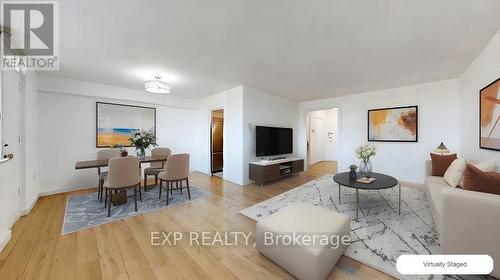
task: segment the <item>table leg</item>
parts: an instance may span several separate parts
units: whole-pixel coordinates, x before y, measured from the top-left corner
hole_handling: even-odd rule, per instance
[[[339,192],[339,199],[338,200],[340,205],[341,203],[341,186],[342,185],[338,184]]]
[[[401,183],[399,183],[399,216],[401,213]]]
[[[358,217],[359,215],[359,189],[356,188],[356,221],[359,221]]]

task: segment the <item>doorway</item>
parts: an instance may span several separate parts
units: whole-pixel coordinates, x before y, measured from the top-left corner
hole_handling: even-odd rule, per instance
[[[223,177],[223,147],[224,139],[223,141],[224,115],[224,109],[211,110],[211,133],[210,150],[211,172],[212,176]]]
[[[307,159],[309,166],[321,163],[332,163],[336,166],[339,156],[339,108],[333,108],[332,109],[312,111],[308,113],[306,117],[307,133]]]

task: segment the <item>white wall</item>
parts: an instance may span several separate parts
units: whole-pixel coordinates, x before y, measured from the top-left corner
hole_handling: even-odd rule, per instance
[[[243,185],[251,183],[248,177],[249,172],[248,163],[258,159],[256,156],[255,141],[256,137],[255,132],[256,125],[293,128],[294,134],[294,153],[296,153],[298,147],[297,142],[297,134],[299,106],[297,102],[292,101],[285,98],[267,93],[245,86],[244,85],[243,90],[244,95],[243,108],[244,113],[243,122]]]
[[[145,91],[108,85],[85,81],[46,75],[44,74],[38,74],[37,80],[38,90],[42,92],[59,93],[99,98],[136,102],[163,105],[171,107],[187,108],[198,109],[198,100],[180,97],[171,94],[167,95],[163,94],[152,94]]]
[[[18,137],[20,133],[19,104],[19,73],[12,71],[0,72],[2,76],[2,114],[3,132],[2,130],[3,144],[8,143],[10,146],[4,149],[4,154],[12,153],[16,156],[13,159],[0,164],[0,203],[1,207],[0,216],[0,251],[10,238],[11,234],[10,228],[19,216],[20,206],[20,198],[17,191],[21,189],[21,156],[20,152],[21,148],[18,142]]]
[[[199,132],[196,128],[199,121],[199,114],[196,107],[184,100],[180,103],[173,102],[175,106],[158,105],[120,100],[94,97],[92,93],[106,92],[108,89],[118,97],[121,90],[128,92],[133,90],[109,86],[85,82],[71,80],[67,84],[72,87],[68,88],[62,87],[60,77],[51,81],[51,77],[40,75],[42,82],[39,86],[38,97],[38,146],[39,154],[38,169],[40,189],[41,194],[54,192],[96,186],[96,169],[82,170],[74,170],[76,161],[94,158],[96,152],[95,143],[95,102],[100,101],[156,107],[157,111],[157,139],[160,146],[170,147],[174,153],[186,152],[192,154],[190,164],[191,170],[199,170],[202,165],[199,156]],[[142,95],[143,91],[136,91],[138,96]],[[131,148],[128,152],[135,153]],[[188,104],[187,108],[180,107]],[[150,96],[157,98],[155,94]]]
[[[245,86],[240,86],[202,99],[200,103],[200,110],[202,114],[203,148],[204,152],[202,152],[205,164],[201,172],[210,173],[210,130],[211,110],[224,108],[224,150],[223,175],[224,179],[240,185],[245,185],[251,182],[248,178],[248,163],[257,159],[255,156],[255,125],[277,126],[294,128],[294,133],[296,132],[298,116],[298,103],[275,95],[270,94]],[[294,135],[294,151],[297,151],[296,139],[296,135]]]
[[[419,143],[382,143],[372,142],[378,149],[378,154],[373,160],[374,171],[391,174],[403,181],[423,183],[424,179],[424,162],[429,157],[429,153],[441,142],[445,143],[449,149],[455,152],[460,152],[460,97],[457,79],[441,81],[391,89],[333,98],[300,103],[299,150],[301,156],[306,156],[306,114],[310,111],[335,107],[339,108],[340,123],[339,128],[342,132],[340,139],[342,147],[339,162],[339,171],[347,170],[348,165],[359,162],[354,153],[356,147],[367,142],[367,110],[377,108],[412,105],[419,105]]]
[[[243,95],[243,85],[208,97],[201,99],[200,106],[201,121],[199,125],[202,134],[197,143],[201,148],[202,166],[200,171],[210,175],[210,139],[211,111],[215,109],[224,108],[223,149],[223,175],[224,179],[240,185],[244,183],[243,164]]]
[[[30,210],[38,198],[39,189],[38,178],[38,103],[37,80],[37,74],[32,71],[28,71],[24,76],[24,86],[22,100],[23,104],[22,121],[21,123],[22,135],[23,162],[22,166],[23,172],[22,176],[24,176],[21,200],[21,207],[25,212]]]
[[[482,88],[500,77],[500,30],[491,40],[485,48],[476,58],[473,62],[460,77],[460,89],[462,101],[461,106],[461,137],[462,151],[467,158],[478,160],[487,160],[496,159],[497,170],[500,170],[500,152],[483,149],[479,149],[479,92]]]

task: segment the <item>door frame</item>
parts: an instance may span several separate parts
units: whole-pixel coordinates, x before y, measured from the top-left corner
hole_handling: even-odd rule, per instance
[[[225,106],[214,106],[216,107],[211,107],[209,108],[207,113],[208,117],[207,123],[208,127],[208,142],[207,140],[208,148],[205,154],[208,154],[207,162],[208,166],[207,170],[207,174],[211,175],[211,156],[212,134],[212,111],[219,110],[224,110],[223,123],[223,141],[225,142],[227,134],[226,131],[226,121]],[[227,153],[226,152],[226,146],[223,142],[223,154]],[[223,159],[223,170],[226,165],[225,164],[225,159]]]
[[[19,84],[18,88],[19,98],[19,133],[18,137],[19,153],[19,168],[20,184],[18,193],[19,199],[19,210],[22,211],[28,207],[26,199],[26,143],[25,139],[26,123],[26,113],[25,115],[26,107],[26,75],[23,69],[17,73],[19,73],[19,78],[18,80]]]
[[[343,107],[341,106],[331,105],[333,106],[326,106],[311,108],[304,110],[302,114],[306,113],[305,114],[305,119],[303,114],[300,118],[305,121],[306,127],[306,140],[302,147],[305,148],[306,156],[305,155],[306,161],[305,166],[306,170],[308,169],[310,164],[309,153],[309,149],[307,145],[307,141],[311,139],[307,139],[307,134],[310,128],[310,118],[308,117],[311,112],[318,111],[334,109],[338,109],[338,121],[337,136],[339,156],[337,158],[337,170],[339,171],[343,168],[342,161],[342,153],[341,155],[342,148],[342,144],[343,122]]]

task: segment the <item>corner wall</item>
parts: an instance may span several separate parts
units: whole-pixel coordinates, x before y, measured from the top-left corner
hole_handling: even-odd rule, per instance
[[[465,157],[476,160],[496,160],[497,170],[500,170],[500,152],[489,150],[479,148],[479,91],[487,85],[500,77],[500,31],[498,31],[481,53],[475,59],[472,63],[464,72],[460,78],[460,90],[462,102],[461,107],[461,116],[460,120],[462,129],[460,136],[462,145],[462,149]]]
[[[424,183],[425,171],[424,164],[430,153],[438,146],[440,142],[444,142],[451,151],[460,153],[460,97],[457,79],[441,81],[345,96],[300,103],[299,148],[299,153],[302,157],[306,157],[306,115],[308,111],[326,109],[335,107],[339,108],[339,112],[341,136],[341,147],[339,163],[339,172],[346,171],[349,164],[360,164],[354,153],[356,147],[367,142],[367,112],[370,109],[401,106],[419,105],[419,138],[417,143],[392,143],[370,142],[378,148],[378,153],[372,160],[374,171],[391,174],[404,182]]]
[[[249,173],[249,162],[257,160],[256,154],[255,143],[256,136],[255,129],[256,125],[293,128],[294,133],[293,138],[293,150],[296,155],[298,146],[297,130],[298,126],[298,110],[299,106],[297,102],[278,96],[260,91],[256,89],[245,86],[243,88],[244,97],[243,116],[243,176],[243,185],[253,182],[248,179]]]
[[[207,174],[211,174],[210,155],[210,141],[211,111],[217,109],[224,109],[223,147],[223,176],[225,180],[241,185],[244,183],[243,166],[243,85],[235,88],[227,90],[223,92],[203,98],[200,103],[201,125],[200,131],[202,133],[197,144],[201,147],[201,155],[202,160],[201,171]]]
[[[211,118],[210,114],[211,110],[224,108],[224,152],[223,175],[224,179],[239,185],[245,185],[251,183],[248,177],[248,163],[257,159],[255,155],[255,125],[278,126],[289,127],[294,129],[294,151],[297,151],[297,137],[298,103],[278,96],[267,93],[245,86],[240,86],[202,99],[200,109],[203,116],[202,126],[203,136],[203,156],[205,164],[202,171],[210,175],[210,122]]]

